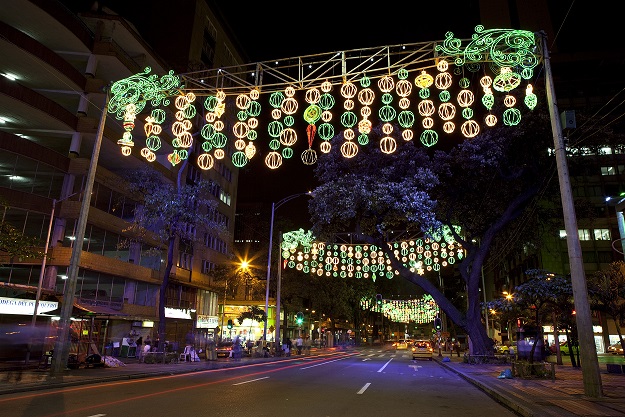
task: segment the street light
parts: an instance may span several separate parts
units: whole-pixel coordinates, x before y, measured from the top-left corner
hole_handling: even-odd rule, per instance
[[[267,318],[269,318],[269,300],[270,284],[271,268],[272,246],[273,231],[275,211],[284,204],[294,199],[303,195],[312,195],[312,192],[299,193],[288,196],[282,199],[276,203],[272,203],[270,230],[269,240],[268,257],[267,267],[266,286],[265,313]],[[263,340],[267,343],[267,319],[264,321]],[[278,350],[279,344],[279,325],[278,323],[276,330],[276,350]],[[279,316],[279,310],[276,308],[276,322],[279,323],[280,317]]]
[[[54,353],[52,357],[51,370],[51,375],[55,376],[60,374],[66,367],[69,356],[69,352],[70,346],[68,342],[70,331],[71,318],[80,260],[89,211],[90,203],[100,151],[108,109],[110,90],[107,86],[106,91],[106,96],[99,123],[91,159],[83,192],[83,197],[76,229],[76,233],[68,268],[68,274],[58,326],[57,339],[55,343]]]
[[[46,265],[49,246],[53,224],[56,204],[80,193],[74,193],[61,199],[53,199],[48,230],[45,244],[41,269],[38,284],[34,306],[34,310],[31,325],[32,330],[31,337],[32,338],[34,334],[34,330],[36,326],[37,313],[42,291],[43,282]],[[30,360],[30,355],[32,348],[32,340],[31,338],[26,354],[25,363],[28,364]]]

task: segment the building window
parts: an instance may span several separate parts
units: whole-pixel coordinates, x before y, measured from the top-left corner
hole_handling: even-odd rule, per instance
[[[587,241],[591,240],[590,230],[588,229],[579,229],[578,232],[579,237],[580,241]]]
[[[561,239],[565,239],[566,237],[566,230],[562,229],[560,230],[559,231],[559,236]]]
[[[609,229],[594,229],[594,236],[595,240],[605,240],[610,241],[611,239],[611,234]]]
[[[615,171],[614,167],[610,166],[602,166],[601,169],[601,175],[604,176],[612,175],[616,175],[616,171]]]
[[[202,268],[201,272],[204,274],[209,274],[210,272],[211,271],[215,269],[216,264],[207,260],[203,259],[202,262]]]
[[[230,206],[231,202],[231,198],[230,194],[221,189],[220,194],[220,200],[227,205]]]

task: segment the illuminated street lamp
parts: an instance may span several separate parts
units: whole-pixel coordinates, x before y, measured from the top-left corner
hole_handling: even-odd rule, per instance
[[[284,204],[294,199],[303,195],[312,195],[312,192],[299,193],[288,196],[282,199],[276,203],[272,203],[270,230],[269,238],[268,259],[267,266],[266,287],[265,310],[266,317],[269,318],[269,300],[270,284],[271,268],[272,246],[273,231],[275,211]],[[267,318],[264,323],[263,336],[263,340],[267,343]],[[279,347],[279,337],[278,330],[276,330],[276,336],[275,340],[276,344],[276,351]],[[277,316],[275,321],[279,322],[279,311],[276,311]]]

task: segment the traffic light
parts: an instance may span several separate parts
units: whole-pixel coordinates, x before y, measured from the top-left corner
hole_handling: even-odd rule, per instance
[[[442,322],[440,318],[438,317],[437,316],[434,320],[434,327],[436,331],[441,331],[442,329]]]
[[[382,295],[380,294],[376,294],[376,304],[379,306],[383,305],[382,304]]]
[[[304,316],[302,312],[298,312],[296,316],[296,322],[298,326],[301,326],[303,324],[304,320]]]
[[[227,327],[228,329],[232,329],[233,327],[233,320],[231,319],[229,319],[227,323]]]

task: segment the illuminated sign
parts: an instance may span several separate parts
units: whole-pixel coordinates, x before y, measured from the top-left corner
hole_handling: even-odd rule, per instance
[[[0,314],[33,315],[35,307],[35,299],[22,299],[16,298],[0,297]],[[38,315],[56,310],[58,307],[58,301],[39,301],[37,311]]]
[[[198,314],[197,319],[196,328],[207,328],[212,329],[218,326],[218,318],[217,316],[213,316],[205,315]]]
[[[186,309],[172,308],[165,307],[165,317],[168,318],[188,319],[192,319],[191,315],[191,311],[190,309]]]

